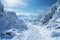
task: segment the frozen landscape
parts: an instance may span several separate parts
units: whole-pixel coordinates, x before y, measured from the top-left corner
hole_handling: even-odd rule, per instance
[[[0,0],[0,40],[60,40],[60,0],[58,0],[56,3],[51,6],[50,10],[46,13],[44,14],[46,15],[41,15],[41,14],[37,16],[31,16],[33,15],[27,16],[21,15],[17,16],[15,12],[11,11],[6,11],[4,10],[4,6]]]

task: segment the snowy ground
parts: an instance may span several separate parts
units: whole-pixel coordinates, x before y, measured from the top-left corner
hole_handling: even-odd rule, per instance
[[[31,23],[27,23],[29,29],[25,31],[24,31],[21,33],[20,33],[17,31],[15,31],[16,36],[15,34],[14,38],[10,39],[11,40],[60,40],[60,38],[58,37],[52,38],[51,35],[52,32],[56,30],[52,30],[46,29],[47,28],[43,26],[42,28],[40,25],[34,25]]]
[[[53,5],[53,7],[51,8],[51,12],[48,12],[48,14],[45,15],[45,16],[43,17],[43,19],[41,23],[41,20],[40,20],[41,19],[40,16],[39,17],[36,22],[37,22],[37,24],[34,24],[35,22],[33,21],[33,22],[29,22],[27,23],[26,21],[20,20],[17,17],[15,13],[15,12],[6,12],[4,11],[4,6],[1,4],[1,2],[0,2],[0,40],[60,40],[60,5],[58,5],[59,7],[57,7],[57,4],[56,5]],[[40,23],[44,25],[40,25]],[[7,32],[11,32],[11,33],[7,33]],[[47,25],[45,25],[45,22]],[[2,37],[2,34],[3,34],[3,37]],[[7,34],[9,34],[8,36]],[[10,37],[12,37],[10,38]],[[60,2],[60,1],[59,1]],[[39,20],[39,21],[38,21]],[[34,23],[33,22],[34,22]]]

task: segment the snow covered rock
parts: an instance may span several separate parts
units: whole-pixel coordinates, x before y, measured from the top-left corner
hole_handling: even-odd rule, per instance
[[[5,38],[5,39],[10,39],[14,37],[14,35],[12,35],[13,32],[12,31],[17,31],[15,29],[18,29],[19,30],[19,32],[21,32],[27,30],[28,29],[25,23],[23,20],[20,20],[17,18],[17,16],[15,12],[5,12],[5,11],[3,11],[4,10],[4,7],[3,4],[0,2],[0,36],[2,38],[3,35],[3,38]],[[13,28],[13,30],[12,31],[8,31],[9,30]],[[7,31],[8,31],[8,32]],[[6,34],[7,33],[7,34]]]
[[[55,21],[60,22],[60,18],[59,18]]]
[[[1,2],[0,0],[0,11],[3,11],[4,9],[4,7],[2,3]]]
[[[56,31],[52,32],[51,37],[54,37],[52,38],[56,37],[60,37],[60,32],[54,32]]]
[[[56,1],[60,4],[60,0]]]
[[[51,12],[50,12],[47,14],[45,16],[43,20],[43,24],[48,23],[50,19],[52,19],[57,9],[57,6],[55,5],[51,8]]]
[[[57,9],[58,13],[60,10],[60,5]]]

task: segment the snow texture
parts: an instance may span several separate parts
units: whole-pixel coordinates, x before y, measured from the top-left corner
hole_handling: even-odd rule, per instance
[[[56,4],[52,5],[52,6],[49,12],[48,12],[44,15],[40,15],[36,18],[38,19],[36,19],[31,22],[26,22],[25,19],[21,20],[23,19],[18,19],[18,18],[15,13],[16,12],[11,12],[13,11],[9,12],[11,11],[7,12],[5,11],[4,8],[3,4],[0,2],[0,40],[60,40],[60,0],[58,0]],[[3,10],[3,11],[2,12],[2,10]]]
[[[12,31],[15,31],[15,29],[18,29],[21,32],[28,29],[27,26],[25,25],[25,22],[23,20],[19,20],[16,15],[16,13],[11,11],[11,12],[5,12],[5,11],[1,11],[4,10],[4,7],[3,4],[0,2],[0,38],[3,38],[4,39],[5,38],[5,39],[10,39],[13,38],[13,32]],[[8,31],[8,30],[13,29],[12,31]],[[7,32],[8,31],[8,32]],[[1,40],[2,40],[2,39]]]

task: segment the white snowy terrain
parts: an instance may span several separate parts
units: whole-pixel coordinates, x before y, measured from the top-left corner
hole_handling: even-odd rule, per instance
[[[16,12],[6,12],[4,9],[4,7],[2,3],[0,1],[0,40],[60,40],[60,0],[58,0],[57,3],[52,6],[50,11],[45,15],[44,16],[40,15],[39,15],[37,19],[32,22],[30,22],[28,23],[21,19],[18,19],[18,18],[15,13]]]
[[[19,20],[16,15],[15,12],[6,12],[4,9],[4,7],[2,3],[0,1],[0,36],[1,40],[6,39],[10,39],[14,37],[15,33],[14,33],[17,29],[20,33],[21,32],[28,29],[27,26],[26,26],[24,21],[23,20]]]

